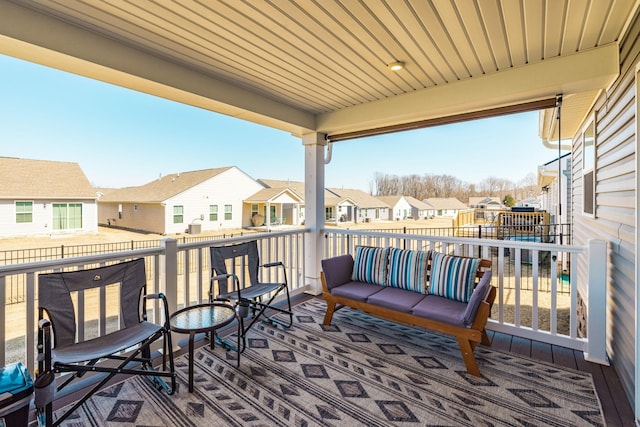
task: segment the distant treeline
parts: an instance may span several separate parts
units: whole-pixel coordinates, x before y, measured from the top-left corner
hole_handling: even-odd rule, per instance
[[[392,175],[376,172],[370,186],[371,195],[380,196],[401,195],[414,197],[419,200],[430,198],[445,198],[454,197],[464,203],[468,203],[470,197],[482,197],[486,196],[497,197],[502,201],[508,195],[512,196],[517,201],[536,196],[540,194],[535,174],[531,173],[522,180],[516,183],[506,179],[489,177],[476,184],[470,184],[450,175],[440,175],[426,174],[421,176],[416,174],[403,176]]]

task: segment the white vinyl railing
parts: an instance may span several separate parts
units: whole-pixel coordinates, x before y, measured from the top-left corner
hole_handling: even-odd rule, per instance
[[[183,306],[198,303],[208,299],[210,270],[209,246],[230,244],[257,239],[262,263],[282,261],[285,265],[290,292],[294,295],[305,290],[304,279],[304,242],[306,231],[300,229],[292,231],[274,232],[234,238],[180,244],[174,239],[166,239],[162,247],[142,249],[104,254],[33,262],[0,266],[0,295],[6,295],[6,285],[9,281],[24,284],[26,296],[24,302],[13,304],[0,304],[0,340],[4,345],[0,355],[0,366],[20,361],[33,373],[36,363],[37,319],[38,313],[37,278],[38,274],[98,267],[137,258],[145,258],[147,281],[147,293],[163,292],[167,295],[172,312]],[[75,300],[79,329],[77,333],[80,338],[104,335],[110,326],[119,321],[118,308],[106,303],[107,297],[104,293],[97,295],[79,292]],[[157,317],[161,312],[158,300],[153,300],[153,306],[147,305],[148,320],[158,322],[165,320]]]
[[[588,360],[600,363],[607,363],[605,329],[606,298],[602,297],[606,289],[606,276],[601,272],[606,271],[606,244],[601,241],[594,241],[587,247],[528,242],[404,234],[370,231],[327,229],[325,233],[324,258],[355,252],[354,248],[359,245],[383,247],[391,246],[399,248],[419,250],[433,250],[454,255],[486,258],[492,260],[493,284],[498,290],[487,328],[492,330],[547,343],[584,351]],[[587,289],[587,295],[582,295],[589,310],[587,317],[587,337],[578,337],[578,260],[580,256],[587,257],[588,273],[585,277],[588,282],[582,288]]]
[[[606,359],[604,318],[606,300],[603,296],[606,273],[606,244],[598,242],[589,248],[538,243],[341,230],[325,230],[324,258],[353,252],[356,245],[385,246],[422,250],[431,249],[448,253],[493,259],[493,283],[499,290],[488,329],[585,351],[589,360],[603,363]],[[0,304],[0,342],[5,343],[0,355],[0,366],[21,360],[31,372],[35,368],[38,306],[37,278],[40,273],[90,268],[141,257],[146,259],[147,293],[163,292],[167,295],[171,311],[204,301],[208,298],[210,274],[209,247],[257,239],[262,263],[281,261],[285,264],[290,293],[294,295],[310,288],[305,282],[305,239],[309,238],[308,230],[274,232],[234,238],[178,244],[175,239],[166,239],[161,247],[0,266],[0,295],[6,295],[7,281],[24,283],[26,300],[17,304]],[[106,304],[106,295],[85,295],[81,293],[77,295],[77,313],[81,325],[78,336],[104,335],[110,324],[119,320],[112,307]],[[578,266],[578,256],[588,256],[588,308],[588,339],[577,337],[577,267],[563,272],[563,266]],[[155,316],[162,312],[156,299],[155,305],[147,308],[148,320],[159,322],[163,320]]]

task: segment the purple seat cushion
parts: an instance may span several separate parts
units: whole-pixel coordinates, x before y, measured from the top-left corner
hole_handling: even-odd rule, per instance
[[[353,281],[351,280],[354,264],[354,259],[350,254],[344,255],[321,260],[321,264],[327,287],[330,290],[335,287]]]
[[[412,313],[417,316],[426,318],[457,326],[466,326],[464,322],[464,314],[468,304],[462,302],[434,295],[427,295],[423,300],[413,307]]]
[[[330,289],[331,294],[335,296],[345,297],[357,301],[365,302],[367,298],[385,288],[383,286],[358,282],[350,282]]]
[[[367,303],[395,310],[401,312],[405,312],[409,313],[413,307],[426,297],[425,295],[420,293],[392,287],[385,287],[385,288],[367,298]]]

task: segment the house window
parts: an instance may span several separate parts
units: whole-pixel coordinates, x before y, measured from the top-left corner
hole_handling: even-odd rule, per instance
[[[333,207],[329,206],[330,207],[325,207],[325,220],[331,220],[333,217]]]
[[[33,202],[26,202],[16,202],[16,223],[33,223]]]
[[[225,221],[233,220],[232,219],[232,205],[225,205],[224,208],[224,217]]]
[[[583,156],[583,213],[590,215],[595,215],[595,161],[596,157],[595,148],[595,124],[592,120],[582,134]]]
[[[70,203],[66,204],[54,203],[53,206],[53,230],[80,229],[82,228],[82,203]]]
[[[178,205],[173,207],[173,223],[175,224],[179,224],[183,223],[184,219],[184,208],[182,205]]]
[[[259,212],[259,208],[258,204],[252,204],[251,207],[251,218],[253,218],[253,216],[258,214]]]
[[[217,221],[218,219],[218,205],[210,205],[209,208],[209,220],[212,221]]]
[[[138,204],[134,204],[133,207],[134,212],[137,212],[138,210]]]

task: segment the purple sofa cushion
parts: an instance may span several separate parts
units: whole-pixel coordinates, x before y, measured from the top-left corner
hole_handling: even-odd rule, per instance
[[[357,301],[365,302],[367,298],[385,288],[378,285],[369,284],[360,282],[349,282],[331,289],[331,295],[348,298]]]
[[[457,326],[466,326],[463,320],[465,311],[467,307],[467,303],[462,302],[434,295],[429,295],[413,307],[412,314],[421,317],[430,319]]]
[[[464,314],[463,315],[463,322],[467,325],[471,325],[475,317],[481,302],[485,300],[491,288],[491,282],[492,272],[488,270],[484,272],[480,282],[476,287],[471,297]]]
[[[338,256],[331,258],[321,260],[321,264],[328,290],[330,290],[336,287],[352,281],[351,279],[354,263],[354,258],[348,254],[346,255]]]
[[[367,302],[370,304],[387,308],[401,312],[409,313],[413,307],[426,297],[425,295],[420,293],[392,287],[386,287],[368,297]]]

